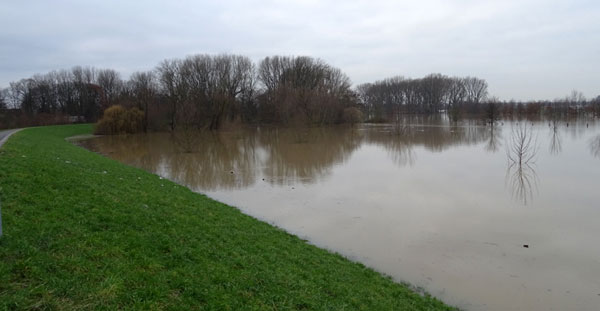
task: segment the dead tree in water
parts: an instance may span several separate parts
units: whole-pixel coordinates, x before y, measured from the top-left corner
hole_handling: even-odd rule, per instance
[[[537,141],[532,132],[532,128],[522,124],[513,127],[511,137],[507,147],[507,151],[508,165],[506,177],[507,184],[510,184],[513,198],[521,202],[526,206],[528,201],[532,199],[534,190],[537,189],[537,184],[538,178],[534,168],[538,147]]]
[[[510,162],[514,163],[518,163],[520,165],[529,163],[533,163],[538,149],[537,140],[533,135],[532,128],[522,124],[521,125],[517,125],[512,128],[512,132],[510,144],[508,147],[507,155]]]
[[[560,132],[559,132],[557,123],[554,123],[554,124],[551,129],[551,135],[552,135],[550,144],[549,148],[552,155],[556,155],[560,153],[562,150],[562,146]]]

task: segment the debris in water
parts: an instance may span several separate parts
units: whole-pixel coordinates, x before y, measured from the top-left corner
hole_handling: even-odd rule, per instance
[[[528,244],[524,244],[523,247],[525,248],[529,248],[529,245]]]
[[[230,171],[230,174],[234,174],[234,172],[232,171]]]

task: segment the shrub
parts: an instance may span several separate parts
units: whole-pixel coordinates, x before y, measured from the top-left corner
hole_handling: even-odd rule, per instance
[[[353,125],[356,123],[362,122],[363,118],[363,114],[358,108],[352,107],[350,107],[343,110],[343,118],[344,122],[349,123]]]
[[[94,134],[113,135],[129,133],[136,133],[143,130],[144,113],[140,109],[136,108],[126,109],[119,105],[115,105],[106,109],[102,118],[96,124]]]

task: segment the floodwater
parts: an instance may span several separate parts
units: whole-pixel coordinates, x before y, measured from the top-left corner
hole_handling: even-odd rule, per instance
[[[552,122],[506,121],[492,127],[469,120],[452,127],[445,120],[416,119],[405,125],[368,125],[312,129],[252,129],[197,135],[154,134],[96,138],[83,142],[84,146],[112,158],[157,174],[236,207],[248,214],[278,226],[319,246],[335,251],[393,277],[420,287],[447,303],[469,310],[598,310],[600,306],[600,123],[589,120]]]

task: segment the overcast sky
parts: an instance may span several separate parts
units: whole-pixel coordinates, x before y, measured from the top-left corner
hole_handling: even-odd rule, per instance
[[[461,76],[470,75],[486,79],[490,86],[490,93],[503,99],[552,99],[566,96],[573,88],[582,91],[587,98],[600,95],[600,1],[516,0],[482,1],[471,0],[449,1],[420,0],[414,1],[353,0],[331,1],[302,0],[176,1],[52,1],[0,0],[0,87],[8,86],[9,82],[39,73],[81,65],[117,69],[126,79],[131,72],[152,69],[164,58],[179,58],[200,53],[232,53],[246,55],[257,61],[268,55],[306,55],[320,58],[344,71],[355,84],[373,81],[396,75],[415,78],[431,73]]]

